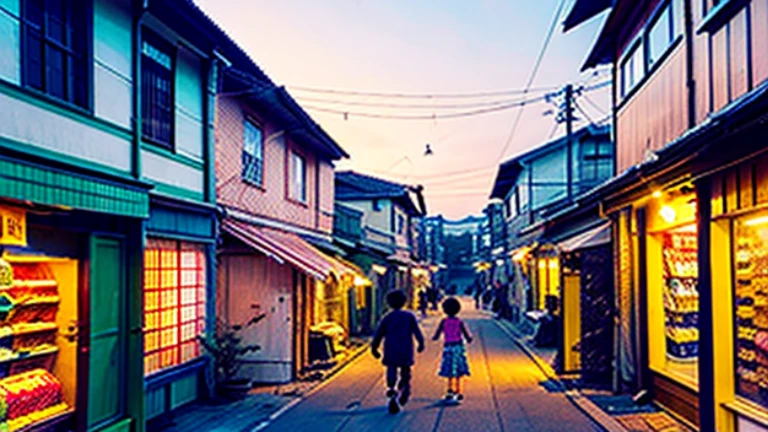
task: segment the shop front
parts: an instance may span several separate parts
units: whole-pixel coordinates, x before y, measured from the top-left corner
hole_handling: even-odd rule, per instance
[[[646,334],[647,354],[641,357],[647,359],[648,381],[657,401],[693,424],[698,423],[699,365],[699,327],[698,242],[696,216],[696,198],[692,185],[684,183],[675,187],[653,192],[643,203],[637,206],[635,222],[638,226],[637,269],[644,286],[645,309],[641,323],[646,323],[644,331],[642,326],[639,334]]]
[[[245,358],[243,374],[257,382],[287,382],[302,375],[313,363],[331,360],[349,342],[350,326],[350,298],[358,295],[357,285],[363,285],[364,276],[355,271],[351,264],[346,264],[320,251],[296,234],[285,231],[252,224],[232,218],[225,218],[221,228],[225,234],[218,260],[218,282],[217,311],[220,318],[232,324],[245,322],[256,313],[265,313],[267,318],[244,335],[248,342],[258,344],[261,349]]]
[[[142,222],[149,214],[149,200],[146,186],[137,182],[100,178],[4,158],[0,159],[0,378],[0,430],[95,430],[128,431],[143,428],[143,394],[141,360],[141,301],[133,295],[140,285]]]
[[[210,365],[198,338],[215,327],[213,306],[215,279],[215,243],[217,228],[215,208],[201,203],[182,203],[153,196],[151,200],[150,217],[146,224],[144,248],[143,288],[141,292],[144,307],[143,314],[144,379],[146,392],[146,417],[150,420],[208,395],[211,389],[206,379],[206,370]]]

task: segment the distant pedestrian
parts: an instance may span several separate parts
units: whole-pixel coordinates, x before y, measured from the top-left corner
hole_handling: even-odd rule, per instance
[[[461,307],[460,302],[454,297],[447,297],[442,304],[442,308],[446,316],[440,323],[432,339],[437,341],[442,333],[444,347],[439,372],[439,376],[446,378],[448,386],[445,400],[460,401],[464,398],[461,391],[461,377],[470,375],[469,367],[464,346],[464,340],[471,344],[472,338],[463,321],[457,317]]]
[[[427,290],[424,288],[419,291],[418,298],[418,306],[421,313],[422,317],[427,317],[428,299]]]
[[[427,292],[429,301],[431,305],[432,310],[436,311],[437,309],[437,305],[439,293],[437,289],[432,287],[430,287]]]
[[[384,339],[384,353],[382,362],[386,369],[387,396],[389,400],[388,409],[391,414],[395,414],[408,402],[411,392],[411,367],[415,364],[414,347],[414,337],[418,344],[417,349],[420,354],[424,349],[424,339],[415,316],[410,312],[402,310],[408,299],[403,291],[398,290],[387,293],[386,300],[392,310],[382,318],[375,333],[371,348],[373,356],[377,359],[381,357],[379,346]]]
[[[475,303],[475,308],[479,310],[481,305],[480,304],[481,295],[482,291],[482,287],[479,283],[475,285],[474,295]]]

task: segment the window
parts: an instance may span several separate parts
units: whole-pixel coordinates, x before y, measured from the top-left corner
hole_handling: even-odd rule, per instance
[[[514,188],[512,193],[506,202],[507,214],[510,219],[514,218],[518,215],[517,200],[517,188]]]
[[[593,142],[586,142],[582,144],[583,158],[581,166],[581,182],[586,186],[591,186],[598,182],[609,178],[612,174],[612,154],[610,142],[608,144]]]
[[[296,153],[291,153],[291,165],[290,188],[290,198],[303,203],[307,202],[306,173],[306,162],[303,157]]]
[[[643,46],[642,42],[637,42],[626,54],[621,64],[621,91],[622,97],[626,97],[633,88],[641,81],[645,74],[645,70]]]
[[[374,211],[379,212],[377,211],[381,211],[382,208],[380,200],[374,198],[372,206]]]
[[[262,130],[251,121],[245,120],[244,135],[242,158],[242,178],[259,186],[263,186],[263,139]]]
[[[145,376],[195,359],[201,355],[198,335],[204,334],[205,324],[206,270],[204,248],[199,245],[171,240],[149,239],[145,251],[144,314]]]
[[[84,108],[88,108],[87,87],[88,83],[87,26],[86,22],[87,10],[75,0],[46,1],[42,0],[27,0],[22,2],[23,37],[22,44],[22,73],[24,86],[44,93],[59,100]]]
[[[405,218],[403,215],[399,214],[397,216],[397,234],[401,234],[400,235],[404,234],[405,230]]]
[[[671,5],[667,5],[658,16],[651,26],[648,33],[648,61],[649,67],[653,66],[664,54],[673,41],[673,37]]]
[[[173,86],[173,48],[158,37],[145,30],[143,34],[141,68],[142,137],[152,143],[168,148],[172,148],[173,122],[173,107],[174,103]]]

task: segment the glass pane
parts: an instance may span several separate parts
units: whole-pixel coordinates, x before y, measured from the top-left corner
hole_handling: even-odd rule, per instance
[[[65,89],[66,87],[64,69],[65,66],[64,61],[65,55],[63,51],[57,48],[46,46],[46,81],[47,93],[55,97],[64,99],[65,95]]]
[[[669,6],[667,6],[650,28],[648,35],[649,66],[655,64],[659,59],[667,50],[670,45],[672,39],[671,34],[670,23],[671,15]]]
[[[43,79],[42,48],[42,44],[38,33],[34,30],[28,29],[26,33],[25,46],[25,85],[38,90],[43,90]]]
[[[733,246],[735,251],[734,274],[736,340],[736,394],[768,408],[768,395],[765,377],[768,364],[768,213],[763,212],[738,218],[734,224]]]
[[[42,28],[43,20],[43,11],[44,7],[43,2],[45,0],[28,0],[22,4],[24,4],[24,18],[27,23],[39,29]]]

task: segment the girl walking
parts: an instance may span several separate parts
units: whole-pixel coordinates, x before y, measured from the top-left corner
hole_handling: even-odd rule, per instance
[[[448,387],[445,400],[458,401],[464,400],[461,391],[461,378],[470,375],[469,367],[464,346],[464,340],[471,344],[472,338],[463,321],[457,317],[461,307],[460,302],[454,297],[450,297],[442,302],[442,309],[447,316],[441,320],[432,340],[438,340],[442,333],[444,345],[439,373],[441,377],[447,378]]]

